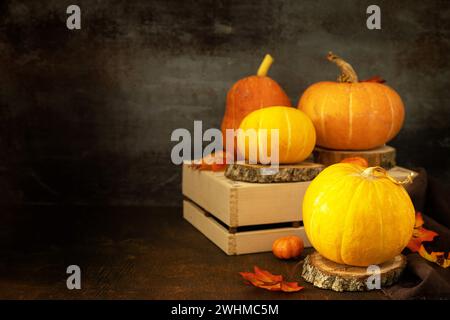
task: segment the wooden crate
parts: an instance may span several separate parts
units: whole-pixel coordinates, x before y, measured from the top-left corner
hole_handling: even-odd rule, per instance
[[[187,164],[183,165],[182,184],[182,189],[183,195],[214,216],[230,227],[234,227],[300,221],[302,220],[302,215],[301,200],[310,182],[259,184],[233,181],[226,178],[223,172],[200,171],[189,168]]]

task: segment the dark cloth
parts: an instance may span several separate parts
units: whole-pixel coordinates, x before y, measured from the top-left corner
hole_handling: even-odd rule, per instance
[[[413,184],[407,187],[409,193],[417,211],[421,211],[425,222],[424,227],[436,232],[440,235],[431,243],[426,242],[424,244],[428,251],[442,251],[446,252],[446,257],[450,249],[450,191],[442,187],[435,178],[427,177],[426,171],[422,168],[418,169],[419,175],[415,180]],[[428,261],[423,258],[417,253],[411,253],[408,248],[403,252],[407,257],[407,266],[399,282],[396,285],[382,290],[389,297],[393,299],[450,299],[450,269],[445,269],[434,263]]]

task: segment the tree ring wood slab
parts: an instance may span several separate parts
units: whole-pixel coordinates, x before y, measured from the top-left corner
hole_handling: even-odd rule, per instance
[[[313,152],[315,162],[328,166],[333,164],[338,163],[345,158],[352,157],[360,157],[365,158],[368,162],[369,166],[380,166],[388,170],[392,168],[396,165],[396,152],[395,148],[386,145],[381,147],[369,150],[334,150],[318,147],[315,148]]]
[[[371,274],[366,267],[358,267],[339,264],[322,257],[318,252],[314,252],[306,257],[303,266],[302,277],[308,282],[312,283],[314,286],[325,289],[330,289],[336,291],[365,291],[372,290],[367,287],[366,281]],[[406,265],[406,257],[400,254],[391,260],[378,265],[380,269],[380,283],[381,287],[387,287],[397,282]]]
[[[310,162],[304,162],[297,164],[293,164],[279,165],[278,170],[268,166],[258,164],[236,163],[228,165],[225,171],[225,176],[231,180],[255,183],[268,183],[291,182],[299,182],[310,181],[316,177],[324,168],[324,165]]]

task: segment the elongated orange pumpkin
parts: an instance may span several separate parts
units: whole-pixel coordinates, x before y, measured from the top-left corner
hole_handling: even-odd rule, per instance
[[[297,163],[306,159],[311,153],[314,147],[316,139],[315,129],[310,119],[301,111],[293,107],[273,106],[254,111],[245,117],[241,123],[239,129],[242,129],[238,134],[237,140],[240,154],[244,155],[246,160],[251,159],[252,152],[249,151],[253,140],[255,144],[255,157],[260,163],[260,154],[271,156],[271,137],[273,129],[278,130],[278,144],[273,145],[278,145],[279,159],[279,163]],[[251,130],[255,131],[254,139],[252,139]]]
[[[316,129],[317,137],[317,144],[323,147],[340,150],[360,150],[371,149],[383,145],[397,135],[403,125],[404,117],[404,105],[399,95],[392,88],[376,81],[358,81],[358,77],[350,64],[330,52],[327,58],[340,68],[342,73],[339,77],[337,82],[326,81],[313,84],[304,92],[298,104],[298,108],[305,112],[312,120]]]
[[[411,181],[409,178],[404,181],[397,181],[393,178],[381,167],[373,167],[365,168],[359,165],[344,163],[339,163],[330,166],[323,170],[311,183],[308,187],[303,200],[303,219],[305,231],[312,245],[322,256],[337,263],[358,266],[365,266],[382,263],[395,257],[405,248],[412,236],[415,220],[415,210],[408,194],[402,185]]]
[[[267,76],[268,71],[274,61],[270,55],[266,55],[258,70],[257,75],[250,76],[237,81],[228,92],[227,96],[225,113],[222,121],[221,128],[224,139],[224,148],[226,144],[225,139],[226,129],[237,129],[244,117],[253,111],[266,107],[273,106],[291,106],[291,102],[285,92],[276,81]]]

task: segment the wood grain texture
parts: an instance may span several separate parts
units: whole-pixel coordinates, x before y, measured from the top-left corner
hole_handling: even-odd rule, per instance
[[[301,267],[296,260],[280,261],[270,253],[228,256],[181,217],[182,208],[144,207],[88,207],[43,206],[12,211],[4,209],[2,213],[12,217],[12,234],[6,237],[2,232],[0,241],[2,279],[0,283],[0,298],[5,299],[202,299],[272,300],[287,299],[388,299],[382,292],[340,293],[319,289],[304,281],[299,274]],[[250,271],[255,264],[277,274],[282,274],[290,281],[298,281],[306,288],[299,293],[280,294],[246,286],[239,275],[239,271]],[[66,286],[66,267],[71,264],[78,264],[82,270],[82,290],[68,290]],[[67,224],[67,215],[73,218],[71,225]],[[306,247],[304,255],[310,253],[310,249]]]
[[[336,263],[325,258],[316,251],[306,257],[303,267],[302,276],[305,280],[320,288],[329,289],[336,291],[365,291],[370,290],[367,286],[366,281],[370,275],[365,267],[361,267],[349,266]],[[397,282],[406,265],[406,257],[399,255],[393,259],[379,265],[381,279],[380,281],[381,287],[389,286]]]
[[[298,164],[281,165],[277,168],[274,168],[258,164],[238,163],[228,165],[225,171],[225,176],[230,179],[236,181],[241,181],[255,183],[265,183],[288,182],[299,182],[310,181],[316,177],[323,169],[323,165],[310,162],[303,162]]]
[[[320,147],[316,147],[313,152],[315,162],[320,163],[327,166],[337,163],[346,158],[351,157],[360,157],[365,158],[368,162],[369,166],[380,166],[386,169],[392,169],[396,164],[396,152],[395,148],[386,145],[375,149],[359,151],[361,150],[348,150],[348,151],[325,149]]]

